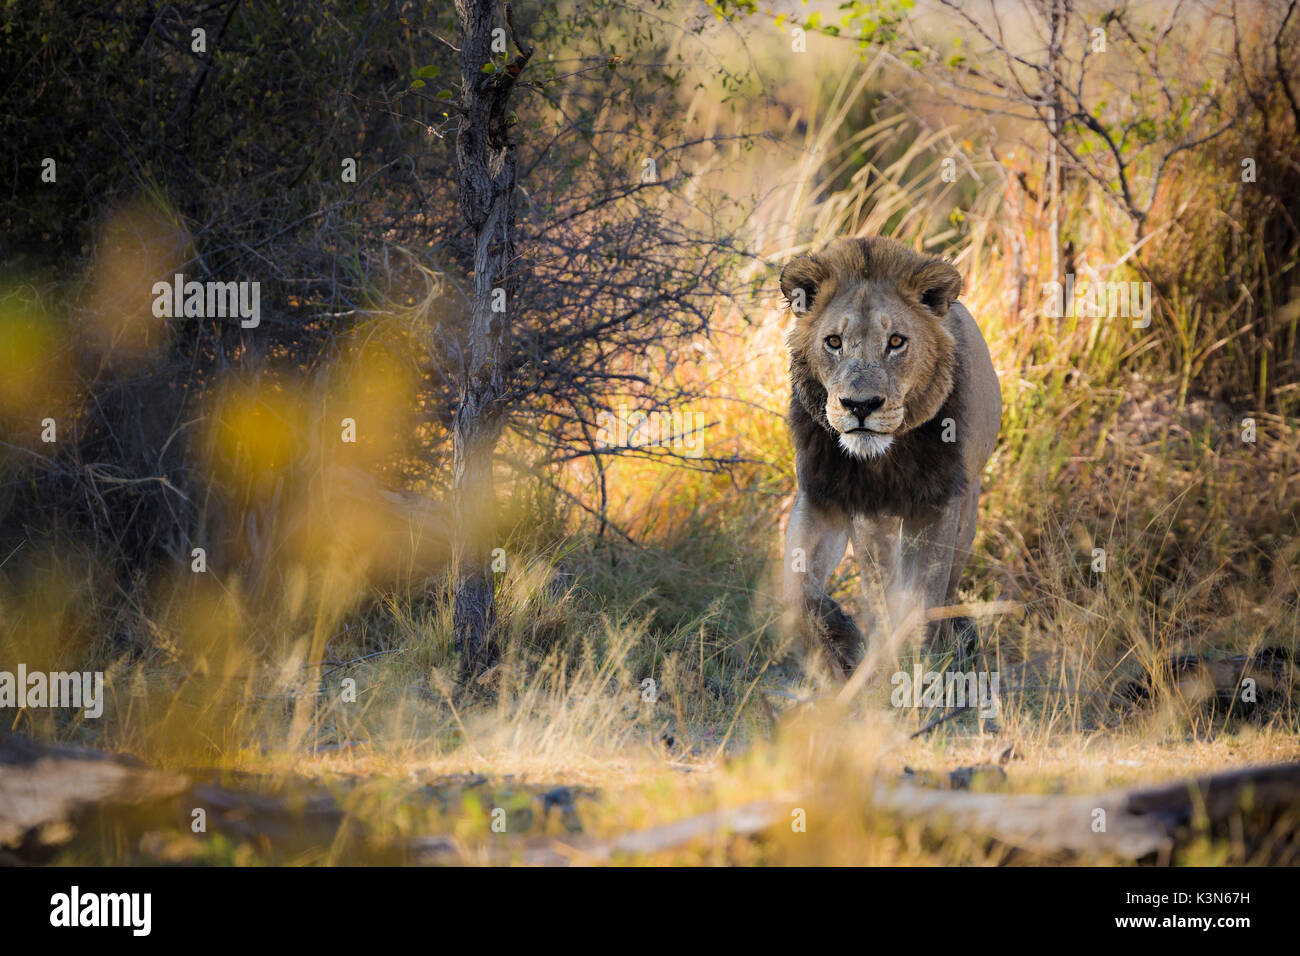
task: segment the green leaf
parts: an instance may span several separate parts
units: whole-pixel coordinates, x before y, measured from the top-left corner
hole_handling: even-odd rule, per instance
[[[435,65],[427,65],[419,68],[417,75],[421,78],[432,78],[437,77],[440,73],[440,68]]]
[[[412,81],[410,88],[413,89],[418,89],[423,87],[426,85],[424,81],[419,79],[415,79],[417,80]]]
[[[444,89],[439,91],[436,95],[437,99],[447,100],[453,98],[454,95],[452,91]]]

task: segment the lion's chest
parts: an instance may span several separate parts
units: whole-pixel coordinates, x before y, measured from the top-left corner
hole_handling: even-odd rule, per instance
[[[814,503],[839,509],[850,516],[894,516],[910,519],[936,514],[965,492],[966,480],[961,444],[951,433],[961,431],[944,425],[946,407],[933,419],[899,437],[885,455],[865,460],[849,456],[840,447],[836,437],[808,413],[797,400],[791,406],[791,427],[796,446],[796,463],[800,488]]]

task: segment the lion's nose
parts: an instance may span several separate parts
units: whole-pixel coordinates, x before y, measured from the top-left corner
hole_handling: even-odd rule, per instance
[[[839,399],[841,406],[855,416],[863,425],[867,417],[883,406],[885,399],[881,396],[875,396],[865,400],[859,401],[843,397]]]

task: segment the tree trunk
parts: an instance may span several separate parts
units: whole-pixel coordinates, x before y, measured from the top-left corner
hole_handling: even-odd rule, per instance
[[[491,665],[497,651],[494,638],[495,611],[492,573],[488,563],[495,515],[492,459],[502,425],[500,404],[510,340],[509,309],[518,285],[515,267],[515,208],[516,162],[509,136],[509,100],[516,80],[533,52],[518,37],[510,4],[506,5],[506,22],[518,53],[503,70],[483,71],[492,60],[494,0],[455,0],[461,27],[460,65],[463,92],[457,142],[458,188],[462,213],[475,238],[472,313],[462,355],[460,391],[453,432],[453,501],[456,518],[457,577],[453,620],[463,677],[475,676]]]
[[[1065,19],[1061,0],[1050,0],[1049,15],[1049,35],[1047,72],[1048,122],[1047,188],[1049,225],[1048,230],[1050,270],[1050,281],[1063,283],[1060,229],[1062,181],[1060,158],[1061,119],[1063,108],[1061,101],[1059,72],[1062,52],[1062,40]],[[1067,310],[1073,307],[1069,303],[1064,303]]]

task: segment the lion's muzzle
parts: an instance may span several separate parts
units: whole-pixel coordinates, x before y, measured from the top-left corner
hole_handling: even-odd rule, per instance
[[[863,399],[844,397],[826,400],[826,417],[831,426],[843,435],[871,433],[885,435],[895,432],[903,423],[905,412],[901,403],[889,404],[884,396],[873,396]]]

